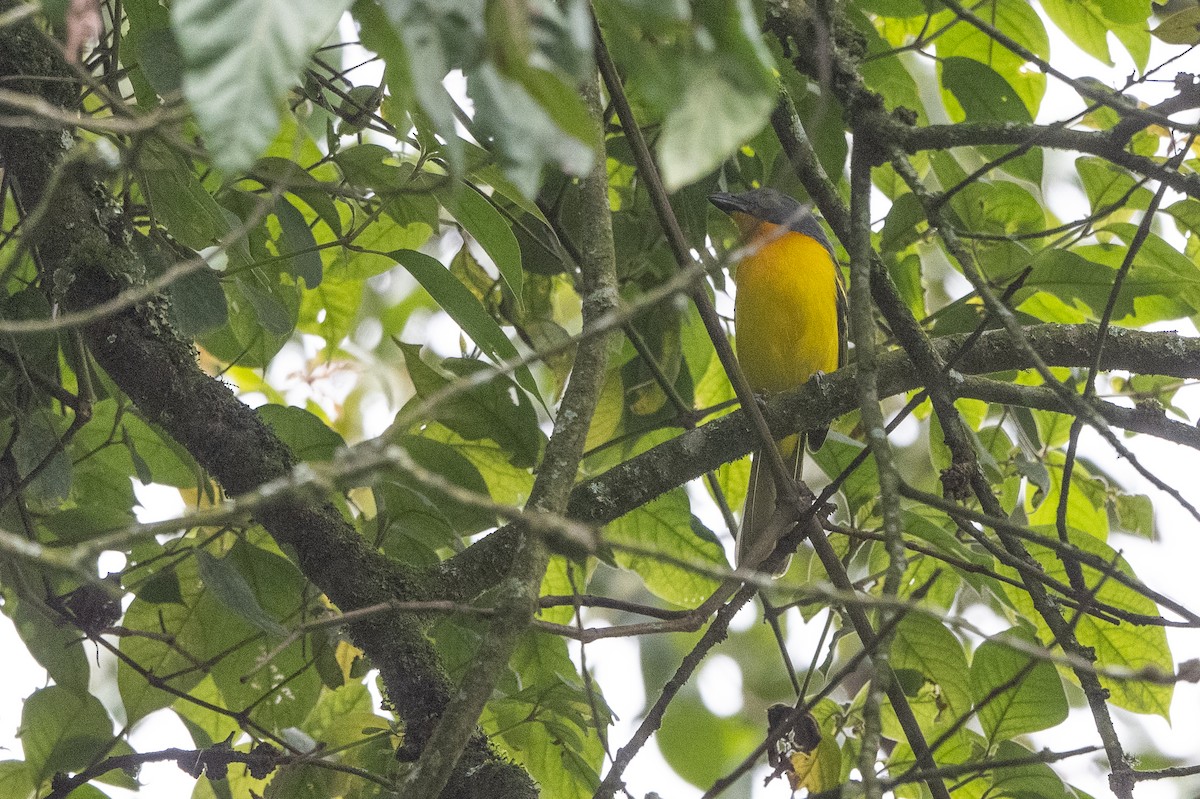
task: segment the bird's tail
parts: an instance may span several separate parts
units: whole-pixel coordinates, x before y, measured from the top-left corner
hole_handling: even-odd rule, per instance
[[[777,491],[774,479],[757,451],[753,456],[747,494],[741,526],[736,540],[735,565],[739,568],[755,568],[772,555],[781,536],[788,532],[788,528],[772,524],[777,500]],[[805,434],[798,434],[786,438],[779,442],[780,453],[793,478],[799,478],[803,465]],[[790,555],[775,572],[775,576],[780,576],[785,572],[790,562]]]

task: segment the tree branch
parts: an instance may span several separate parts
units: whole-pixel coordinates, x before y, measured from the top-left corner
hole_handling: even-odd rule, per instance
[[[0,128],[0,159],[27,207],[53,201],[57,222],[53,235],[42,235],[30,242],[36,251],[44,286],[67,286],[59,300],[67,311],[84,315],[83,336],[98,363],[139,408],[144,417],[180,443],[231,495],[243,494],[273,480],[286,480],[297,461],[266,424],[223,383],[200,370],[193,347],[172,330],[164,300],[154,295],[95,319],[88,310],[120,297],[129,286],[143,283],[144,268],[127,244],[127,223],[104,187],[78,159],[60,172],[69,155],[60,133]],[[343,612],[399,600],[423,599],[429,594],[427,577],[379,554],[343,518],[333,504],[291,492],[255,507],[255,517],[286,550],[290,550],[303,571]],[[411,758],[420,751],[449,699],[450,688],[418,614],[374,614],[349,626],[352,637],[380,671],[390,701],[406,725],[403,753]],[[69,112],[77,106],[75,77],[46,39],[29,22],[0,28],[0,75],[10,85]],[[522,769],[498,759],[483,745],[475,748],[450,778],[462,796],[474,783],[500,795],[509,787],[530,784]]]
[[[475,733],[477,721],[521,635],[528,629],[538,607],[538,596],[550,553],[543,536],[519,523],[511,528],[516,539],[505,579],[497,581],[498,592],[494,616],[474,658],[421,757],[402,786],[401,796],[416,799],[440,795],[459,796],[456,792],[441,793],[465,742]],[[553,429],[527,507],[533,511],[560,514],[565,510],[570,492],[575,483],[587,433],[605,380],[609,350],[617,331],[607,330],[585,336],[578,346],[568,385],[556,415]],[[618,306],[616,262],[607,189],[607,176],[598,84],[594,81],[584,86],[583,93],[595,123],[597,163],[581,184],[581,195],[587,206],[584,217],[589,220],[580,237],[581,298],[585,332]]]

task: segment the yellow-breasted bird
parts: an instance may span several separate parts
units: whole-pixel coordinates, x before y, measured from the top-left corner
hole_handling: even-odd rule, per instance
[[[747,255],[738,262],[735,277],[735,337],[737,359],[753,391],[769,394],[800,386],[815,374],[835,371],[846,362],[847,332],[846,294],[832,245],[814,216],[798,201],[774,189],[764,188],[737,194],[718,192],[708,197],[715,206],[730,215],[742,235]],[[736,565],[753,568],[773,553],[780,530],[771,535],[770,524],[776,504],[776,487],[769,471],[762,467],[762,459],[754,456],[741,528],[737,536]],[[782,457],[797,478],[802,464],[805,434],[786,437],[779,444]],[[828,429],[807,431],[808,442],[815,450],[823,443]]]

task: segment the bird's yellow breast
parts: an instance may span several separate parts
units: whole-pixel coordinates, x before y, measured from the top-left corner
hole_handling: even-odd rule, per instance
[[[827,250],[813,238],[763,222],[755,228],[749,247],[760,246],[738,264],[736,275],[735,324],[737,358],[752,388],[757,391],[778,392],[803,384],[817,371],[829,373],[838,368],[839,341],[836,266]]]

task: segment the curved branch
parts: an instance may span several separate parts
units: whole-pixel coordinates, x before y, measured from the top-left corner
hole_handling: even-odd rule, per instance
[[[605,523],[726,462],[749,453],[755,441],[741,412],[726,416],[662,444],[576,487],[568,510],[570,517],[597,524]],[[1151,333],[1121,329],[1110,331],[1101,368],[1200,379],[1200,340],[1164,333]],[[820,387],[811,384],[779,395],[768,404],[764,414],[776,438],[828,423],[857,406],[853,365],[826,377]],[[1026,339],[1043,360],[1054,366],[1084,367],[1090,365],[1094,355],[1096,326],[1047,324],[1025,329]],[[1028,368],[1032,365],[1012,345],[1006,331],[987,331],[956,364],[957,373],[984,374]],[[907,355],[895,350],[879,358],[877,379],[881,396],[900,394],[920,387],[919,377]],[[934,340],[933,347],[944,359],[956,350],[966,336],[950,336]],[[1000,393],[991,381],[980,391],[1012,402],[1030,389],[1012,386],[1011,393]],[[1042,407],[1050,402],[1044,390],[1036,388],[1027,395],[1031,407]],[[1163,427],[1178,436],[1176,427],[1138,420],[1137,424],[1149,433]],[[1123,410],[1113,415],[1134,422],[1140,412]],[[972,396],[967,389],[977,384],[962,382],[957,387],[961,396]]]

